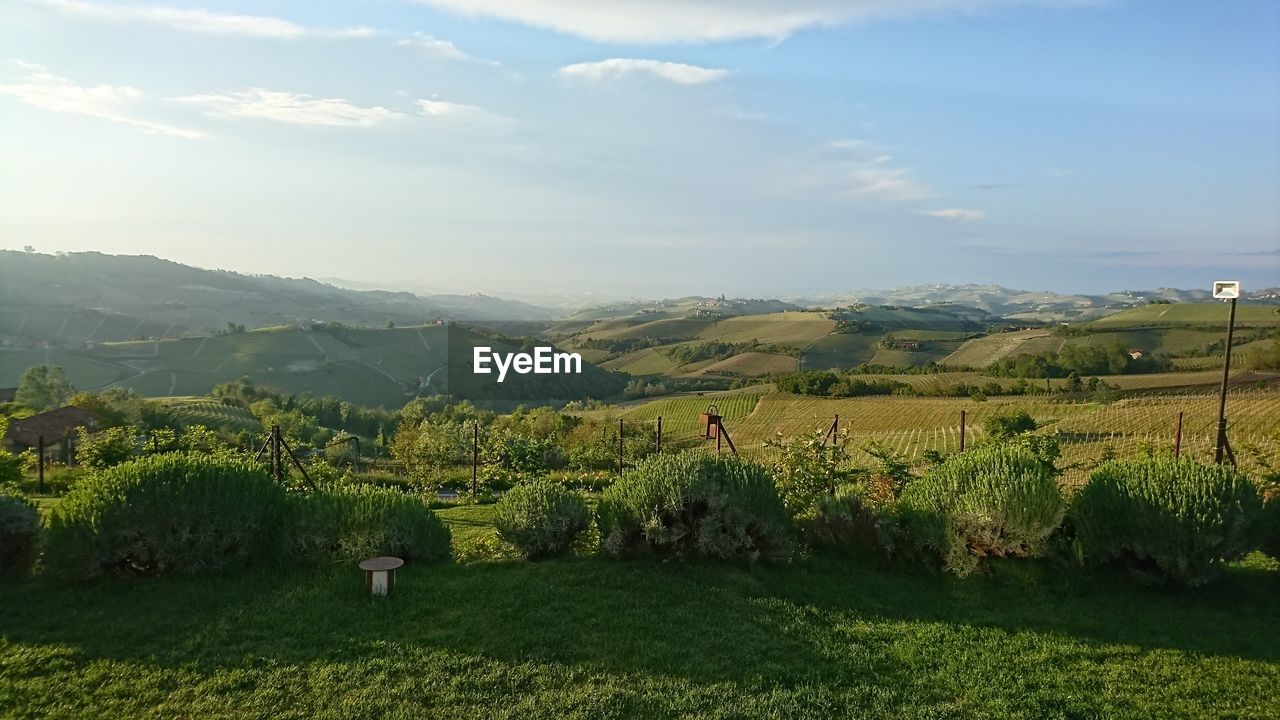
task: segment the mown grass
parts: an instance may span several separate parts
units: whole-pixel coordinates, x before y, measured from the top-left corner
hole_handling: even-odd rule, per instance
[[[354,566],[315,572],[260,571],[237,577],[57,585],[39,579],[0,587],[0,717],[532,718],[536,717],[911,718],[994,717],[1026,718],[1273,717],[1280,700],[1280,569],[1260,555],[1203,591],[1145,590],[1110,575],[1057,581],[1033,574],[960,582],[860,560],[813,559],[781,568],[572,557],[535,563],[474,551],[491,541],[490,507],[445,509],[461,555],[489,560],[403,569],[394,598],[372,600]]]

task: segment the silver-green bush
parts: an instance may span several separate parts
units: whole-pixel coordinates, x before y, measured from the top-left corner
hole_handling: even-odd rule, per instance
[[[187,574],[228,569],[275,557],[273,540],[286,499],[284,490],[260,467],[245,460],[224,456],[172,453],[144,457],[97,472],[79,481],[53,512],[44,547],[44,564],[55,574],[83,579],[106,574],[153,575],[172,572]]]
[[[788,515],[771,476],[763,466],[734,456],[713,457],[694,452],[651,456],[604,491],[597,510],[603,550],[612,555],[629,555],[645,549],[656,553],[727,558],[786,560],[791,554]]]
[[[568,550],[576,539],[590,524],[591,518],[589,509],[579,493],[565,488],[562,484],[547,480],[531,480],[516,485],[501,498],[495,510],[494,523],[500,537],[516,546],[521,552],[533,559],[552,556]]]
[[[290,494],[284,533],[284,556],[296,562],[315,563],[354,561],[373,556],[390,555],[411,561],[430,562],[451,558],[451,535],[448,529],[420,496],[392,489],[366,485],[337,485],[323,490]]]
[[[1207,582],[1223,562],[1237,559],[1259,547],[1266,527],[1262,519],[1262,502],[1254,485],[1245,475],[1228,466],[1202,465],[1190,460],[1162,456],[1127,462],[1110,462],[1097,469],[1072,500],[1070,520],[1087,562],[1116,562],[1172,581],[1195,585]]]
[[[35,562],[39,538],[42,527],[40,516],[36,507],[15,484],[0,483],[0,576],[11,575],[23,575],[30,571]]]
[[[902,521],[910,541],[916,548],[941,559],[944,568],[962,578],[982,568],[987,557],[1037,557],[1045,551],[1049,538],[1062,521],[1066,504],[1051,467],[1026,448],[1014,445],[992,444],[953,456],[921,477],[908,483],[901,496],[899,506]]]

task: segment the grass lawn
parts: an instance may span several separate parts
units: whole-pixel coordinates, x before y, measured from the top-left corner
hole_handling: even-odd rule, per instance
[[[0,585],[0,717],[249,718],[581,717],[888,718],[1010,717],[1023,718],[1275,717],[1280,695],[1280,573],[1276,562],[1256,555],[1214,587],[1199,591],[1141,589],[1121,578],[957,581],[859,561],[811,560],[782,568],[571,558],[536,563],[504,559],[402,569],[394,598],[371,599],[355,567],[281,574],[264,570],[234,577],[61,585],[38,580]],[[494,542],[489,507],[443,510],[465,557]]]

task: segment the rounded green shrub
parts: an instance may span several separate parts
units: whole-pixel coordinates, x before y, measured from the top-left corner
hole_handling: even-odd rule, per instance
[[[87,578],[108,574],[154,575],[172,572],[187,574],[228,569],[273,556],[274,538],[287,495],[259,465],[233,457],[170,453],[143,457],[95,473],[79,481],[53,512],[46,536],[44,562],[51,572],[68,577]]]
[[[15,484],[3,483],[0,487],[0,576],[11,575],[23,575],[30,571],[35,562],[42,525],[39,513],[36,507]]]
[[[892,480],[887,478],[876,478],[868,481],[837,484],[833,493],[819,497],[814,517],[805,521],[801,527],[805,539],[811,546],[839,551],[869,552],[889,556],[894,555],[901,540],[901,531],[896,500],[888,487]]]
[[[900,515],[910,542],[918,549],[941,558],[945,569],[962,577],[982,568],[987,557],[1037,557],[1045,551],[1049,538],[1062,521],[1066,504],[1051,467],[1023,446],[993,444],[955,455],[907,485],[900,498]]]
[[[791,555],[788,515],[771,476],[762,465],[733,456],[717,457],[689,452],[677,454],[655,455],[643,461],[604,492],[598,507],[598,518],[604,552],[615,555],[628,555],[644,549],[658,553],[726,558],[785,560]]]
[[[1264,528],[1261,498],[1249,478],[1229,466],[1201,465],[1191,460],[1156,457],[1126,462],[1110,462],[1097,469],[1072,500],[1070,519],[1086,561],[1119,563],[1166,579],[1193,585],[1209,581],[1215,569],[1225,561],[1235,560],[1258,548]]]
[[[514,545],[527,556],[534,559],[556,555],[568,550],[580,533],[589,526],[591,518],[590,511],[580,494],[552,481],[546,480],[532,480],[517,485],[504,495],[496,506],[494,520],[499,537]]]
[[[1280,561],[1280,493],[1276,493],[1264,505],[1264,524],[1265,530],[1262,547],[1263,552]]]
[[[339,485],[315,491],[291,494],[284,533],[284,555],[295,562],[312,563],[355,561],[374,556],[389,555],[410,561],[431,562],[451,558],[451,533],[421,496],[370,485]]]

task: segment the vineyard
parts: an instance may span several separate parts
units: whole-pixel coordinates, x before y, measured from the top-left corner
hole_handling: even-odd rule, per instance
[[[1106,457],[1132,457],[1150,450],[1174,450],[1178,412],[1183,413],[1182,453],[1203,460],[1211,460],[1215,438],[1217,395],[1209,393],[1141,396],[1110,403],[1057,401],[1041,397],[1007,397],[978,402],[968,398],[873,397],[865,398],[822,398],[753,390],[736,393],[662,399],[626,409],[619,416],[634,423],[653,423],[659,415],[663,418],[664,443],[674,446],[700,445],[699,414],[715,402],[737,447],[747,455],[768,456],[766,441],[779,435],[792,436],[827,428],[838,414],[841,430],[847,432],[856,463],[865,464],[872,460],[861,448],[875,440],[902,455],[919,461],[928,450],[946,453],[959,450],[961,411],[965,413],[967,442],[981,440],[983,419],[1018,408],[1029,413],[1042,428],[1037,432],[1056,437],[1061,443],[1067,484],[1081,482],[1091,468]],[[1280,395],[1273,390],[1232,390],[1228,404],[1231,442],[1240,465],[1253,474],[1280,467]]]
[[[262,431],[262,426],[258,419],[246,408],[224,404],[217,400],[202,398],[170,398],[166,403],[168,409],[183,426],[200,425],[210,428],[234,432],[245,431],[255,433]]]

